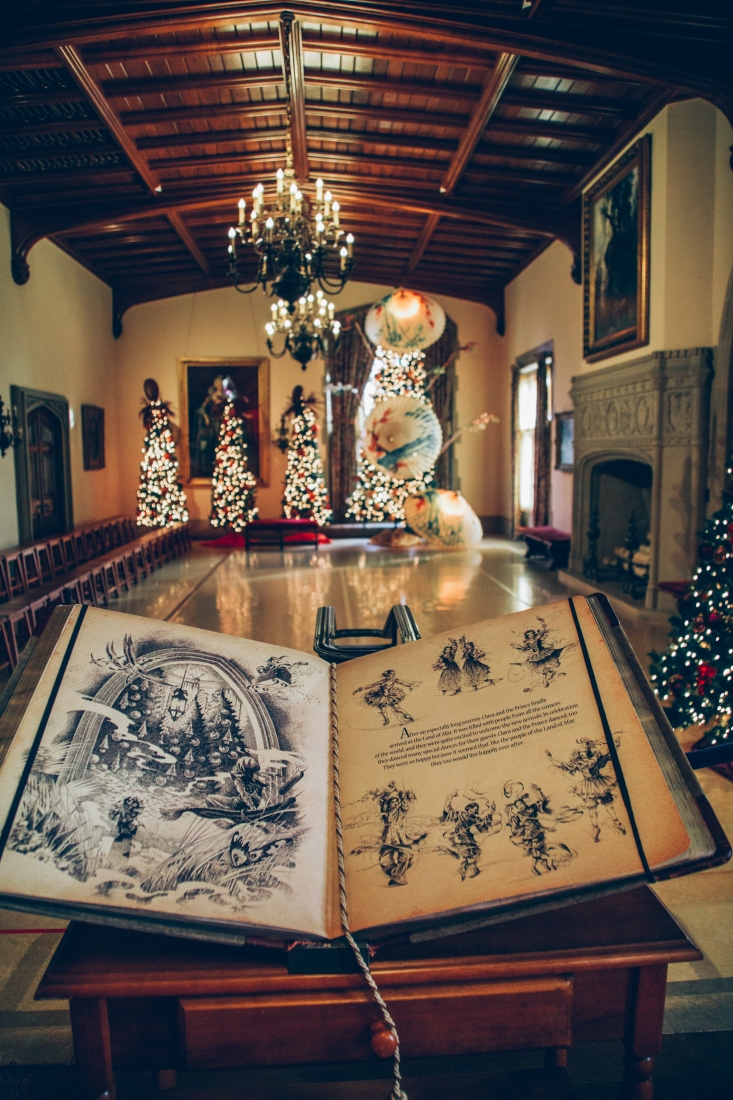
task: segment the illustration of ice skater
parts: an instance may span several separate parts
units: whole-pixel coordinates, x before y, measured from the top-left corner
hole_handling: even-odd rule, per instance
[[[362,694],[361,702],[368,706],[378,710],[385,726],[390,724],[390,711],[398,722],[414,722],[414,718],[405,711],[401,706],[408,692],[419,686],[421,682],[414,682],[402,681],[398,679],[394,670],[387,669],[383,672],[379,680],[367,686],[358,688],[352,693],[355,695]]]
[[[351,851],[352,856],[378,850],[378,863],[390,886],[408,886],[407,874],[413,864],[417,850],[428,835],[428,828],[421,822],[408,820],[417,796],[412,790],[399,787],[392,779],[384,788],[367,792],[360,801],[375,801],[378,806],[381,831],[378,837],[366,837],[361,845]],[[354,827],[364,823],[362,817],[349,827]]]
[[[255,684],[260,684],[269,681],[290,685],[293,683],[293,672],[300,666],[306,666],[308,662],[291,662],[283,656],[278,657],[269,657],[265,664],[257,667],[258,675],[255,680]]]
[[[481,873],[478,864],[481,854],[481,847],[476,834],[494,835],[502,830],[502,816],[496,813],[496,804],[485,802],[485,813],[481,812],[479,799],[472,799],[459,809],[455,803],[459,793],[456,789],[447,800],[439,823],[450,826],[442,833],[448,846],[439,846],[437,850],[451,856],[459,861],[459,872],[462,880],[475,877]]]
[[[538,682],[537,686],[547,689],[556,677],[564,676],[566,672],[560,671],[562,654],[576,647],[578,642],[562,644],[545,620],[538,616],[539,628],[525,630],[520,643],[510,643],[514,649],[525,655],[522,661],[511,663],[518,667],[518,676],[523,675],[527,670]],[[531,691],[533,687],[524,687],[525,692]]]
[[[575,811],[565,808],[556,814],[551,808],[549,798],[533,783],[527,791],[521,782],[508,781],[504,787],[504,796],[508,800],[505,807],[506,823],[511,832],[511,842],[522,849],[525,857],[532,859],[532,870],[535,875],[541,875],[555,870],[576,858],[577,853],[561,842],[553,845],[548,842],[547,834],[555,831],[555,822],[564,823],[575,817]]]
[[[462,669],[462,680],[464,687],[476,690],[483,684],[492,685],[498,681],[490,678],[490,667],[482,662],[482,658],[486,657],[486,653],[477,647],[476,643],[466,640],[465,636],[461,636],[460,643],[464,662]]]
[[[440,671],[440,676],[438,682],[438,687],[443,694],[458,694],[462,688],[461,670],[455,659],[459,642],[454,639],[449,639],[449,644],[445,646],[433,666],[434,671]]]
[[[553,766],[571,776],[580,775],[580,782],[568,789],[580,799],[591,823],[593,842],[600,842],[601,830],[598,820],[599,808],[604,807],[614,829],[622,835],[626,835],[626,829],[618,817],[615,808],[615,789],[618,783],[613,774],[604,774],[604,771],[611,762],[611,758],[605,738],[595,741],[589,738],[577,738],[576,743],[581,747],[573,751],[567,761],[557,760],[549,750],[545,753],[552,762]],[[620,742],[618,734],[614,734],[614,740],[617,746]]]

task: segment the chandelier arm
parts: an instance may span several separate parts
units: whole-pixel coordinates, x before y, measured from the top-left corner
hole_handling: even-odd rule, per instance
[[[235,281],[233,284],[236,291],[242,294],[249,294],[253,293],[257,289],[260,284],[257,281],[250,289],[243,289]]]
[[[274,351],[274,345],[269,337],[266,342],[266,345],[271,355],[275,358],[283,358],[288,350],[287,341],[285,343],[282,351],[278,353]]]
[[[326,276],[318,275],[316,278],[321,289],[326,293],[336,296],[343,290],[348,280],[341,280],[339,284],[334,283],[330,283]]]

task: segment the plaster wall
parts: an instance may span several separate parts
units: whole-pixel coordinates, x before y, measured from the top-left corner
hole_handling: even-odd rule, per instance
[[[125,508],[134,508],[143,429],[138,418],[144,379],[150,375],[158,381],[162,395],[179,412],[179,358],[268,357],[264,326],[270,315],[270,299],[259,292],[246,296],[226,288],[138,305],[126,313],[116,353],[120,408],[120,485]],[[441,296],[442,307],[457,322],[460,344],[476,341],[475,350],[461,354],[457,367],[458,380],[457,407],[459,423],[466,423],[485,410],[496,411],[493,379],[502,375],[496,368],[501,354],[493,313],[487,307]],[[480,515],[500,514],[501,498],[495,472],[501,468],[501,442],[495,426],[482,433],[470,434],[457,446],[458,473],[465,496]],[[289,404],[294,385],[303,384],[307,393],[322,394],[324,368],[321,360],[312,361],[305,373],[288,355],[270,361],[271,435],[276,429],[281,413]],[[258,489],[258,504],[262,518],[280,516],[286,458],[277,448],[271,447],[269,484]],[[335,300],[339,309],[360,306],[377,300],[393,288],[351,281]],[[205,522],[211,506],[208,488],[186,488],[192,520]],[[319,417],[323,432],[323,405]]]
[[[114,369],[115,351],[111,328],[111,289],[49,241],[39,242],[30,255],[31,278],[25,286],[17,286],[10,277],[9,211],[0,206],[0,393],[8,409],[12,384],[64,395],[73,411],[75,425],[70,434],[73,513],[76,525],[119,513],[121,498],[118,488],[119,457]],[[106,469],[98,471],[84,471],[82,455],[81,404],[92,404],[105,407]],[[14,546],[18,538],[13,451],[0,460],[0,549]]]
[[[503,373],[509,375],[516,357],[551,339],[555,350],[554,411],[573,408],[568,394],[572,377],[639,358],[649,352],[715,346],[718,341],[727,285],[733,263],[733,175],[728,164],[733,131],[724,116],[708,102],[697,99],[670,104],[641,132],[652,134],[651,254],[650,259],[650,344],[591,364],[582,358],[582,288],[571,281],[569,252],[556,241],[506,288],[506,335],[503,342]],[[563,530],[572,530],[572,473],[552,470],[552,523]],[[511,515],[511,475],[508,469],[501,485],[504,515]]]

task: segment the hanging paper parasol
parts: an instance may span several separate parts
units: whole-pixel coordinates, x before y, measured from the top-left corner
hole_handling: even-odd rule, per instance
[[[445,315],[441,306],[433,299],[421,293],[400,288],[388,295],[370,309],[365,321],[366,335],[374,345],[400,353],[424,349],[437,341],[443,333],[445,326]]]
[[[408,497],[404,504],[405,518],[411,529],[426,539],[429,547],[437,549],[462,549],[478,547],[483,537],[481,521],[461,494],[450,490],[429,490],[424,493]]]
[[[432,468],[439,454],[442,441],[441,427],[431,405],[413,396],[405,395],[385,399],[376,403],[365,424],[365,436],[362,444],[366,461],[396,479],[405,480],[419,478]]]

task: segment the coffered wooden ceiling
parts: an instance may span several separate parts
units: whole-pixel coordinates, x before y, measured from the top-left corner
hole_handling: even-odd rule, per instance
[[[449,5],[426,2],[303,2],[292,8],[296,21],[288,73],[280,43],[282,6],[259,3],[80,2],[72,5],[43,0],[5,12],[0,63],[0,197],[11,210],[14,278],[21,284],[29,278],[28,251],[47,236],[114,288],[116,332],[125,309],[139,302],[226,285],[226,231],[236,214],[236,200],[285,164],[287,75],[293,92],[293,144],[296,172],[303,183],[321,176],[342,203],[342,222],[356,236],[354,279],[441,292],[491,305],[502,325],[504,286],[555,238],[569,246],[579,275],[580,197],[583,186],[668,100],[702,94],[733,117],[730,54],[731,6],[728,0],[649,0],[644,5],[601,0],[504,0]]]

